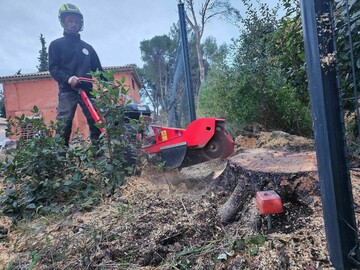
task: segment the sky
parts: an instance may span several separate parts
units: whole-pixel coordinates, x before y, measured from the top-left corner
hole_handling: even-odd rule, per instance
[[[57,0],[22,0],[16,1],[0,0],[0,23],[1,27],[0,38],[0,76],[14,75],[20,68],[22,74],[37,72],[38,59],[41,48],[40,33],[45,37],[47,49],[51,41],[62,36],[63,30],[58,20],[58,11],[61,5],[65,3],[75,4],[83,14],[85,27],[81,34],[82,39],[93,46],[99,56],[103,67],[112,66],[124,66],[130,64],[135,64],[142,68],[140,48],[141,41],[150,39],[157,35],[168,34],[173,23],[178,21],[178,0],[108,0],[104,1],[94,0],[72,0],[68,2]],[[218,44],[231,43],[231,39],[239,37],[239,29],[235,26],[220,20],[215,19],[206,26],[204,37],[211,35],[216,38]],[[230,0],[233,6],[237,8],[244,14],[240,0]],[[272,8],[278,0],[266,1]]]

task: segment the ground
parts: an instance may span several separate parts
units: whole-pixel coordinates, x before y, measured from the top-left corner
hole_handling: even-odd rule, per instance
[[[161,172],[151,167],[145,168],[140,176],[128,178],[128,184],[122,187],[117,194],[104,200],[102,204],[90,212],[76,212],[66,217],[52,216],[40,217],[30,222],[11,225],[8,219],[1,217],[2,239],[0,243],[0,267],[10,266],[9,269],[309,269],[332,269],[327,251],[320,196],[314,195],[305,202],[298,200],[284,200],[284,212],[271,216],[260,216],[254,198],[249,199],[233,221],[225,224],[218,219],[218,210],[227,198],[227,194],[214,188],[213,183],[221,176],[229,161],[213,161],[177,171]],[[255,137],[240,136],[236,138],[236,149],[234,156],[249,149],[260,148],[292,152],[297,151],[313,151],[313,144],[311,140],[281,132],[261,132]],[[355,202],[359,202],[360,171],[351,171]]]

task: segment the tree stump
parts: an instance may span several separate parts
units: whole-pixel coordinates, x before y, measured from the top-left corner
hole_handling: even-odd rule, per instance
[[[227,194],[225,203],[219,208],[218,213],[221,222],[228,223],[235,219],[236,215],[242,210],[243,206],[255,196],[257,191],[274,190],[279,194],[283,201],[300,201],[304,203],[309,203],[313,196],[318,196],[320,193],[315,152],[286,152],[264,149],[253,149],[237,155],[229,159],[227,166],[223,173],[217,178],[210,191],[221,190]]]

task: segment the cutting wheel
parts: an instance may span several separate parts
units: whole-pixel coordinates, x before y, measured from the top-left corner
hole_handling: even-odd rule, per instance
[[[187,149],[186,154],[180,167],[186,167],[194,165],[200,163],[220,158],[220,159],[224,159],[230,156],[234,151],[234,142],[230,135],[227,134],[224,129],[221,125],[217,125],[215,132],[213,136],[203,148]]]
[[[233,149],[233,145],[231,145],[228,141],[227,134],[226,134],[222,131],[217,130],[214,135],[204,148],[204,152],[203,152],[207,157],[211,159],[224,158],[228,156],[227,153],[232,152],[232,151],[233,150],[229,151],[229,148]]]

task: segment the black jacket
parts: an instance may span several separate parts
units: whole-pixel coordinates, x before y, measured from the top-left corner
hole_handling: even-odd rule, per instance
[[[52,41],[49,46],[49,70],[51,75],[58,83],[59,87],[59,91],[74,91],[68,83],[68,79],[72,76],[92,78],[88,73],[97,69],[102,70],[101,64],[97,54],[93,47],[80,39],[80,35],[69,35],[64,32],[64,37]],[[83,89],[88,91],[92,89],[92,84],[88,83],[82,83],[81,86]]]

